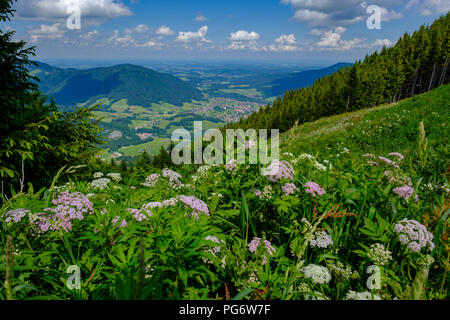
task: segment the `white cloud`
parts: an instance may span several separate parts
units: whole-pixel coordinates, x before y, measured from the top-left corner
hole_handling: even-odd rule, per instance
[[[91,40],[98,37],[100,34],[98,30],[92,30],[94,31],[87,32],[87,33],[80,36],[83,39],[87,40]]]
[[[308,33],[315,36],[319,36],[323,34],[323,31],[319,29],[313,28],[315,29],[313,29]]]
[[[328,31],[324,32],[320,41],[316,45],[316,50],[340,51],[344,51],[349,50],[355,48],[364,48],[368,47],[363,39],[355,38],[352,40],[343,40],[342,37],[346,30],[344,27],[338,27],[333,30]]]
[[[372,43],[371,46],[374,47],[382,47],[384,46],[389,47],[393,45],[394,43],[388,39],[378,39]]]
[[[28,30],[28,34],[30,35],[31,40],[29,40],[33,43],[37,43],[40,39],[48,39],[53,40],[61,38],[64,36],[65,30],[62,28],[60,23],[54,23],[56,24],[49,25],[45,25],[43,24],[38,27],[40,28]]]
[[[240,30],[236,32],[230,34],[229,40],[234,41],[255,41],[259,39],[260,37],[260,35],[258,33],[254,32],[249,32],[244,30]]]
[[[179,32],[178,37],[177,35],[176,41],[181,42],[187,43],[194,42],[212,42],[205,38],[207,37],[206,36],[208,31],[208,27],[207,26],[203,26],[196,32]]]
[[[259,50],[258,45],[256,41],[233,41],[227,48],[227,49],[234,50],[248,50],[257,51]]]
[[[139,46],[139,47],[150,48],[154,48],[159,49],[163,47],[164,45],[163,43],[156,41],[152,39],[152,40],[147,41]]]
[[[125,36],[120,36],[120,32],[117,30],[116,29],[113,33],[113,35],[109,38],[108,42],[111,44],[125,47],[136,46],[136,40],[129,34],[123,35]]]
[[[72,0],[29,0],[18,2],[15,7],[18,13],[18,17],[23,18],[44,21],[66,19],[71,14],[70,9]],[[102,20],[102,21],[119,17],[132,15],[131,10],[119,0],[79,0],[82,19]]]
[[[149,33],[150,31],[149,27],[145,24],[140,24],[133,28],[128,28],[124,30],[124,33],[127,34],[142,34]]]
[[[404,18],[402,13],[399,13],[393,10],[389,10],[383,7],[381,7],[381,19],[386,22],[392,20]]]
[[[351,25],[363,21],[368,15],[366,11],[367,3],[360,0],[281,0],[281,3],[291,5],[295,13],[292,19],[308,25],[314,28],[320,27],[325,28],[331,25]],[[369,4],[377,5],[384,8],[388,20],[397,19],[399,18],[401,14],[386,8],[392,8],[403,4],[403,0],[371,0]]]
[[[268,50],[276,52],[285,51],[295,51],[300,49],[296,44],[296,39],[293,33],[288,35],[281,35],[279,38],[275,39],[274,44],[270,44],[268,47],[264,47],[263,49],[264,51],[268,51]]]
[[[172,36],[176,33],[171,28],[164,25],[162,25],[156,30],[156,34],[163,37],[166,36]]]
[[[206,17],[200,14],[196,16],[195,21],[198,22],[204,22],[208,20]]]
[[[231,43],[227,48],[227,49],[234,50],[243,50],[247,49],[255,51],[259,50],[257,42],[260,38],[259,34],[253,31],[249,32],[245,30],[238,30],[240,31],[232,32],[230,35],[228,39],[232,42]]]
[[[448,0],[423,0],[421,6],[421,11],[422,15],[431,15],[435,14],[439,15],[448,13],[450,10],[450,1]]]

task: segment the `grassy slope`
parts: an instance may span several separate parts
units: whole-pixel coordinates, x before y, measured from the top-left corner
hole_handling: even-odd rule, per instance
[[[423,120],[429,141],[429,147],[432,155],[436,152],[447,155],[444,159],[436,159],[440,161],[448,161],[449,157],[448,151],[450,131],[449,125],[450,115],[450,85],[446,85],[423,95],[413,97],[391,105],[386,105],[322,119],[296,127],[280,137],[281,150],[291,152],[295,154],[310,153],[318,156],[323,159],[327,159],[358,156],[368,152],[381,155],[396,151],[411,155],[414,160],[417,155],[418,124]],[[344,148],[348,148],[350,151],[347,156]]]

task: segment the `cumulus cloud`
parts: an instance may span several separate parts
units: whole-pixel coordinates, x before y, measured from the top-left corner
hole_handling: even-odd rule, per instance
[[[127,34],[145,34],[150,32],[150,31],[149,27],[145,24],[140,24],[133,28],[128,28],[124,30],[124,33]]]
[[[113,34],[109,39],[108,41],[110,44],[119,46],[126,47],[136,46],[136,41],[130,34],[126,34],[122,36],[121,36],[119,31],[117,30],[116,29],[113,33]]]
[[[164,25],[162,25],[156,30],[156,34],[163,37],[166,36],[172,36],[176,33],[171,28]]]
[[[340,51],[344,51],[349,50],[355,48],[362,48],[367,47],[363,39],[354,38],[353,40],[343,40],[342,37],[346,30],[344,27],[338,27],[333,30],[328,31],[324,32],[322,36],[320,41],[316,45],[318,50]]]
[[[243,50],[247,49],[255,51],[259,50],[257,43],[257,42],[260,38],[259,34],[253,31],[249,32],[245,30],[238,30],[240,31],[232,32],[230,35],[228,39],[232,42],[231,43],[227,48],[227,49],[236,50]]]
[[[19,18],[44,21],[66,19],[71,14],[70,9],[73,2],[72,0],[28,0],[18,2],[15,6]],[[131,10],[119,0],[78,0],[81,12],[82,19],[96,20],[98,22],[115,18],[132,15]]]
[[[450,1],[446,0],[425,0],[421,2],[420,6],[420,10],[422,15],[431,15],[435,14],[439,15],[448,13],[450,10]]]
[[[389,47],[393,45],[394,44],[391,40],[387,39],[376,39],[371,45],[371,47],[382,47],[384,46]]]
[[[259,39],[260,37],[260,35],[258,33],[254,32],[249,32],[244,30],[240,30],[236,32],[230,34],[229,40],[234,41],[255,41]]]
[[[208,42],[206,43],[212,42],[205,38],[207,37],[206,36],[208,31],[208,27],[207,26],[203,26],[196,32],[179,32],[178,37],[177,35],[176,41],[185,43],[196,42]]]
[[[266,49],[266,47],[262,50],[266,51],[268,50],[276,52],[285,51],[294,51],[299,50],[299,48],[296,44],[296,39],[293,33],[288,35],[281,35],[279,38],[275,39],[274,44],[269,45]]]
[[[65,31],[60,23],[54,23],[56,24],[48,25],[43,25],[45,24],[40,25],[38,29],[32,29],[28,30],[28,33],[30,37],[30,42],[35,43],[36,43],[41,39],[48,39],[53,40],[61,38],[64,36]]]
[[[294,12],[293,20],[306,24],[314,28],[321,27],[327,27],[331,25],[351,25],[362,21],[368,16],[366,11],[367,5],[366,3],[359,0],[281,0],[281,3],[292,6]],[[398,13],[391,9],[386,8],[392,8],[402,4],[402,0],[374,0],[369,3],[383,7],[385,15],[384,21],[395,19],[402,17],[401,13]]]

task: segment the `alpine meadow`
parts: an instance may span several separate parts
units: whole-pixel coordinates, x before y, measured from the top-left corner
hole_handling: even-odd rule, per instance
[[[433,16],[425,1],[410,1],[407,6],[381,10],[383,30],[366,29],[366,8],[354,0],[354,10],[328,0],[309,6],[309,1],[261,1],[261,20],[273,13],[274,21],[287,14],[279,28],[297,28],[269,43],[263,43],[271,31],[251,17],[246,28],[222,36],[220,32],[244,21],[232,7],[235,0],[193,10],[194,17],[178,18],[170,21],[163,4],[150,1],[80,1],[81,29],[69,30],[64,0],[0,0],[0,300],[213,300],[217,301],[342,300],[448,300],[450,280],[450,122],[450,14],[447,9]],[[389,35],[393,41],[383,40],[380,48],[368,43],[373,31]],[[368,34],[351,40],[351,32],[358,26]],[[173,138],[181,128],[189,138],[181,143]],[[173,157],[182,147],[185,162],[178,164]],[[267,141],[251,132],[271,132]],[[406,20],[411,31],[397,35]],[[337,26],[320,25],[322,15]],[[362,11],[359,19],[339,16]],[[322,38],[315,44],[299,35]],[[142,24],[168,19],[162,26]],[[306,12],[316,12],[314,21],[306,18]],[[257,163],[250,162],[251,154],[259,155]],[[325,59],[302,63],[315,56]],[[205,135],[197,129],[196,123],[202,124]],[[340,7],[332,12],[322,6]],[[209,155],[221,161],[211,163]],[[270,161],[261,161],[263,153]]]

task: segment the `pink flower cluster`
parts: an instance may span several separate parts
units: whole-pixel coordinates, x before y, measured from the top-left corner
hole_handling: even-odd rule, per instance
[[[285,196],[291,195],[294,194],[295,191],[298,191],[298,188],[294,185],[296,184],[290,183],[286,183],[282,188],[282,190]]]
[[[254,190],[255,195],[258,197],[260,198],[258,199],[262,199],[262,192],[260,190],[256,189],[257,190]]]
[[[404,219],[397,223],[394,228],[395,232],[399,234],[398,235],[399,240],[403,245],[407,245],[409,249],[415,252],[419,252],[423,248],[427,247],[431,250],[433,250],[435,246],[433,242],[433,234],[428,231],[426,227],[415,220]]]
[[[194,216],[197,221],[200,217],[202,213],[208,216],[210,215],[209,209],[205,202],[193,196],[180,196],[180,200],[188,207],[192,209],[192,216]]]
[[[237,168],[237,160],[235,159],[233,159],[228,162],[227,163],[225,166],[226,171],[230,173],[235,171]]]
[[[21,208],[19,209],[12,210],[8,211],[4,216],[6,224],[7,223],[11,221],[14,221],[14,223],[19,223],[22,219],[24,217],[28,215],[31,211],[26,209]]]
[[[305,184],[306,192],[312,195],[313,197],[320,196],[324,195],[325,193],[324,189],[318,184],[314,182],[310,181]]]
[[[270,182],[274,182],[274,183],[282,179],[286,179],[291,181],[293,180],[294,170],[292,166],[288,161],[284,160],[280,161],[276,159],[277,160],[273,160],[271,164],[267,167],[265,171],[265,175],[267,175]]]
[[[249,251],[252,253],[256,253],[261,244],[261,240],[263,239],[256,237],[255,236],[249,244],[248,243]],[[276,251],[276,250],[268,240],[265,240],[263,241],[265,248],[270,256],[274,256],[273,255]],[[262,265],[265,265],[267,262],[267,258],[265,254],[263,257]]]
[[[395,189],[392,190],[398,195],[402,197],[407,200],[414,194],[414,189],[409,186],[405,185],[405,186],[395,188]],[[417,202],[419,198],[418,199],[418,195],[415,195],[415,202]]]
[[[135,219],[139,222],[140,222],[147,219],[147,216],[152,216],[152,212],[151,211],[144,208],[142,209],[134,209],[130,208],[125,210],[132,214]]]
[[[163,169],[162,173],[163,177],[165,177],[169,179],[169,183],[171,187],[175,188],[175,189],[183,187],[183,185],[181,181],[178,179],[182,178],[182,176],[176,172],[172,170],[165,168],[167,169]]]
[[[363,157],[366,157],[371,158],[375,160],[377,159],[385,163],[385,164],[394,166],[395,168],[399,168],[399,165],[395,162],[385,157],[379,156],[377,157],[373,154],[364,154]],[[388,156],[393,157],[397,157],[401,162],[404,158],[405,157],[401,154],[397,152],[392,152],[394,153],[390,153]],[[377,166],[379,165],[378,162],[371,160],[373,161],[368,161],[368,165],[369,164],[373,166]]]
[[[146,177],[145,183],[142,184],[145,186],[150,187],[154,187],[158,181],[160,176],[161,175],[154,173],[156,174],[152,174]]]
[[[127,223],[125,219],[123,219],[121,223],[120,223],[118,227],[121,228],[125,228],[127,227]],[[121,218],[120,216],[116,216],[115,219],[112,220],[112,224],[115,225]]]
[[[92,215],[94,212],[93,205],[86,196],[78,192],[76,193],[62,192],[57,198],[52,201],[52,204],[57,207],[45,209],[46,215],[41,215],[39,220],[38,225],[42,232],[45,232],[49,230],[63,230],[67,232],[72,230],[72,220],[84,220],[84,214]]]

